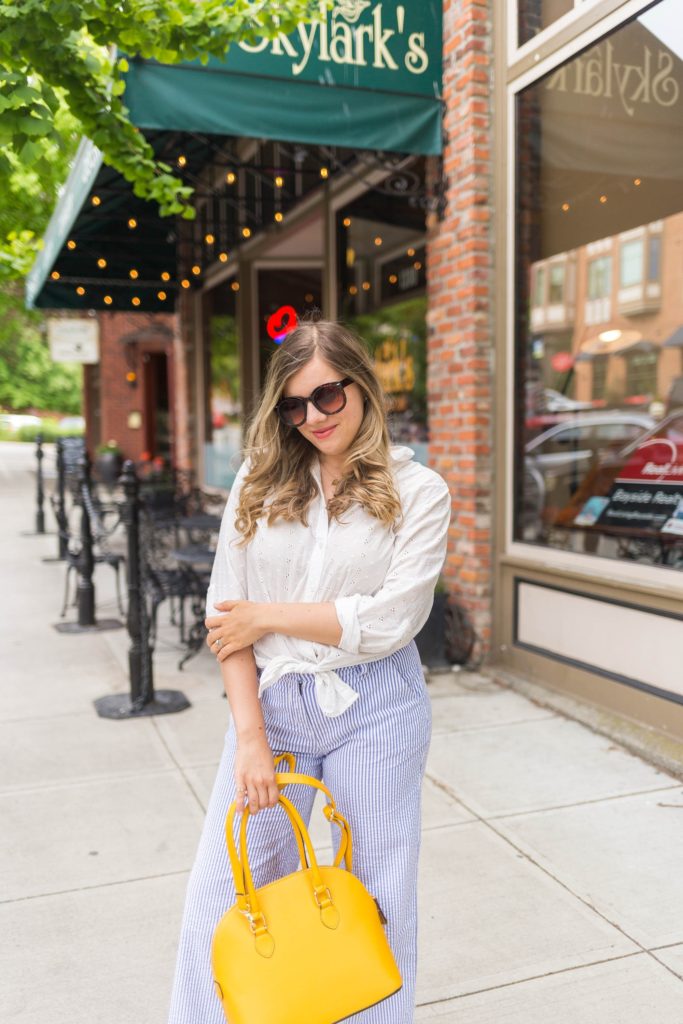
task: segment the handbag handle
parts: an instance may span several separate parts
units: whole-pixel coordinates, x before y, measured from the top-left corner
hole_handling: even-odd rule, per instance
[[[240,828],[240,842],[241,860],[238,855],[233,833],[233,825],[236,807],[234,802],[228,813],[226,824],[226,835],[230,859],[236,884],[238,909],[248,919],[250,928],[254,936],[256,952],[267,959],[273,955],[275,944],[260,906],[258,895],[254,885],[248,857],[246,833],[249,817],[248,809],[243,813]],[[307,860],[311,877],[313,898],[319,909],[321,922],[326,928],[335,929],[339,923],[339,913],[334,904],[331,892],[322,879],[311,839],[305,824],[296,808],[284,795],[280,793],[279,801],[283,807],[298,838],[299,849],[303,844],[306,854],[302,867]]]
[[[347,871],[352,871],[352,859],[353,849],[351,829],[345,817],[337,810],[335,802],[330,791],[326,785],[316,778],[300,773],[295,772],[292,767],[287,773],[277,773],[276,782],[280,790],[290,784],[300,784],[314,787],[324,793],[327,801],[323,808],[323,813],[327,821],[331,824],[335,824],[340,830],[340,838],[338,850],[334,862],[334,866],[339,867],[343,860]],[[284,757],[293,757],[293,755],[280,755]],[[302,866],[305,866],[303,858],[301,858]]]
[[[296,756],[289,752],[284,752],[273,758],[276,769],[282,762],[286,762],[289,771],[276,773],[275,783],[281,791],[289,784],[299,784],[311,786],[323,792],[326,798],[323,812],[328,822],[336,824],[340,831],[339,846],[333,863],[336,868],[344,862],[346,870],[352,871],[352,858],[353,848],[351,831],[347,820],[336,808],[334,798],[326,785],[314,777],[296,772]],[[242,849],[242,862],[238,856],[234,838],[234,820],[237,809],[236,801],[230,806],[226,819],[226,843],[230,859],[235,885],[237,900],[240,910],[246,911],[246,884],[242,863],[245,859],[246,847]],[[299,828],[292,822],[300,860],[302,867],[309,867],[305,843]],[[243,810],[247,818],[249,811],[248,806]]]

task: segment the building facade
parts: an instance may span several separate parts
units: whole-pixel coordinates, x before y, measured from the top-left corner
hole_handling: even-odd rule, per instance
[[[337,4],[318,28],[241,48],[225,76],[214,73],[198,106],[199,72],[135,65],[129,85],[132,115],[163,158],[196,187],[197,220],[170,228],[121,189],[106,169],[81,158],[80,212],[44,258],[31,293],[39,305],[91,307],[141,323],[135,358],[153,357],[167,329],[170,449],[175,465],[192,469],[202,486],[227,490],[237,469],[243,426],[258,396],[265,369],[288,317],[316,309],[353,325],[368,341],[387,394],[392,432],[445,477],[454,500],[444,581],[452,600],[464,609],[478,637],[477,653],[492,663],[674,735],[683,736],[683,287],[683,13],[677,0],[447,0],[411,6],[397,3]],[[149,400],[138,441],[154,436],[158,405]],[[127,323],[117,328],[120,366],[135,353],[119,340],[137,334]],[[97,254],[108,263],[106,274],[83,277]],[[280,104],[266,83],[275,68],[281,77]],[[101,252],[104,235],[120,239],[116,252]]]

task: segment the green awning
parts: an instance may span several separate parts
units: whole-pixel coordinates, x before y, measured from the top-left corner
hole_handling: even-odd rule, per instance
[[[258,39],[234,45],[225,60],[169,66],[146,60],[131,60],[124,98],[133,123],[150,139],[161,158],[166,159],[165,141],[183,133],[191,144],[202,144],[202,137],[245,137],[313,145],[424,155],[439,154],[442,141],[441,56],[442,52],[441,0],[426,0],[409,6],[392,0],[338,0],[321,21],[299,26],[294,33],[271,40]],[[169,235],[170,221],[161,221],[150,203],[143,210],[122,178],[103,164],[100,152],[84,141],[44,238],[44,246],[27,280],[27,305],[60,308],[120,308],[119,297],[125,296],[125,307],[139,297],[142,308],[168,308],[175,284],[159,289],[160,275],[176,257]],[[137,238],[136,261],[129,258],[125,217],[145,218],[147,228]],[[66,248],[70,239],[77,241],[76,249]],[[93,195],[97,196],[97,209],[91,207]],[[129,278],[131,268],[140,276]]]
[[[426,0],[410,5],[392,0],[338,0],[321,21],[301,25],[288,36],[234,44],[223,61],[169,67],[146,61],[134,61],[127,77],[126,101],[134,123],[143,129],[182,130],[428,155],[441,152],[441,83],[442,17],[440,0]]]
[[[131,65],[126,96],[133,122],[143,129],[173,130],[296,141],[302,143],[335,145],[352,148],[390,151],[428,155],[441,152],[441,101],[435,98],[375,92],[344,87],[318,85],[234,74],[215,67],[165,66],[147,62],[136,62]]]

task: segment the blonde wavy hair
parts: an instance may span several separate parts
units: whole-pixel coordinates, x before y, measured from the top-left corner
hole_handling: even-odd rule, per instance
[[[340,378],[351,377],[363,394],[365,411],[359,430],[347,454],[344,473],[328,506],[329,515],[338,521],[354,502],[386,526],[396,528],[401,518],[401,503],[392,472],[384,394],[365,345],[348,329],[335,322],[319,320],[300,323],[287,337],[271,358],[260,403],[253,416],[247,435],[245,454],[250,459],[250,468],[242,484],[235,523],[244,545],[253,538],[260,518],[266,515],[268,526],[280,519],[308,524],[307,511],[318,491],[312,472],[312,465],[318,453],[316,448],[295,428],[284,426],[277,413],[276,407],[288,379],[317,354],[337,370]]]

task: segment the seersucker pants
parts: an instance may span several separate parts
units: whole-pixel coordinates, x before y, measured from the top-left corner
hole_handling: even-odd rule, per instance
[[[275,754],[289,750],[297,755],[296,770],[323,779],[331,791],[339,810],[350,822],[353,840],[353,870],[380,904],[387,918],[387,935],[403,979],[403,988],[385,1001],[346,1019],[354,1024],[413,1024],[416,963],[417,911],[417,873],[421,826],[420,794],[431,730],[430,706],[415,642],[380,660],[338,670],[341,677],[359,693],[359,699],[339,717],[324,717],[316,701],[312,675],[285,675],[261,695],[268,739]],[[222,1008],[214,992],[210,963],[211,938],[218,920],[236,900],[225,844],[225,816],[235,795],[233,769],[236,740],[232,725],[228,732],[188,887],[168,1024],[226,1024]],[[249,825],[249,851],[255,886],[260,887],[298,868],[298,856],[293,834],[280,807],[261,811]],[[286,791],[308,823],[315,795],[314,788],[294,785]]]

